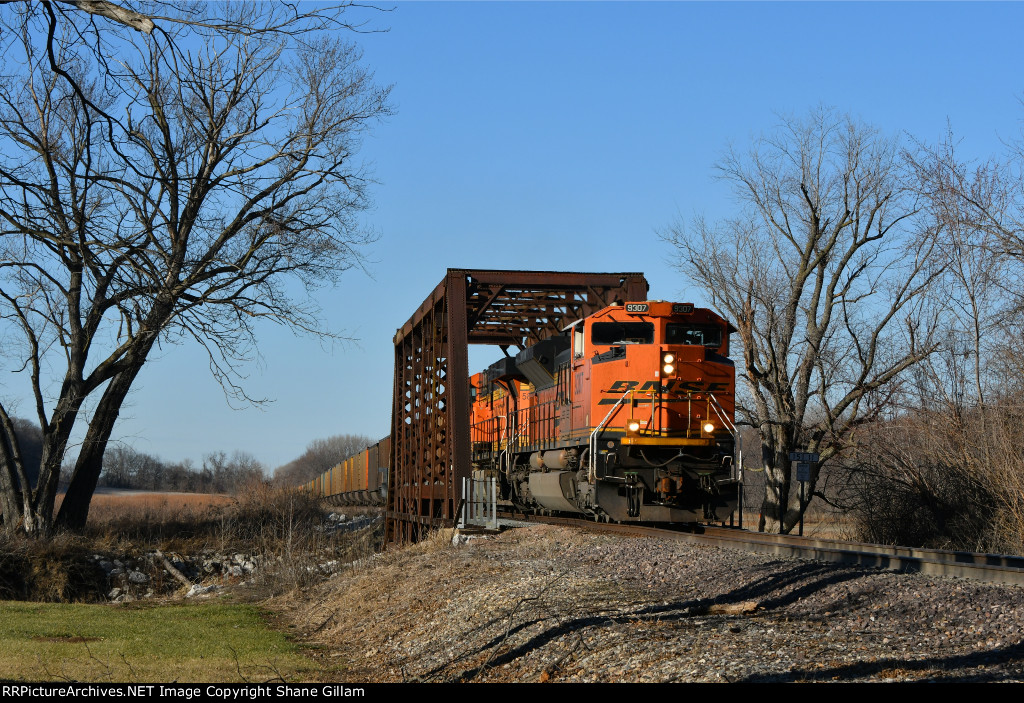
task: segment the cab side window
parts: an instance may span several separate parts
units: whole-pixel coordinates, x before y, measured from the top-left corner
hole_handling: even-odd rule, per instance
[[[666,328],[666,338],[665,343],[711,347],[721,347],[722,338],[721,331],[718,327],[699,326],[682,323],[669,323]]]
[[[650,344],[654,342],[654,324],[650,322],[595,322],[592,326],[591,340],[594,345],[642,344]]]

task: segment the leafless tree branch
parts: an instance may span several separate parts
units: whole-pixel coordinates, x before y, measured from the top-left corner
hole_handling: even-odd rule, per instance
[[[341,14],[352,5],[301,11],[294,6],[258,3],[123,3],[72,1],[1,4],[2,46],[10,68],[0,84],[0,331],[22,337],[25,354],[16,365],[28,370],[44,442],[39,481],[31,487],[17,470],[17,438],[4,427],[0,451],[4,527],[38,532],[50,529],[60,467],[76,422],[87,420],[88,428],[58,520],[71,528],[83,525],[106,445],[122,403],[153,347],[192,339],[208,350],[213,373],[229,395],[246,402],[261,402],[245,393],[243,365],[255,355],[259,320],[283,325],[299,333],[330,336],[309,292],[334,282],[346,269],[361,265],[360,248],[374,237],[360,226],[359,215],[368,207],[371,178],[356,158],[362,134],[390,111],[388,88],[376,87],[357,47],[333,30],[349,26]]]

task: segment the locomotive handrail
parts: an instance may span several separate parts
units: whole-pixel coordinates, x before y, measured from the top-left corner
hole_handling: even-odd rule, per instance
[[[513,448],[517,450],[520,448],[520,440],[523,435],[523,427],[522,418],[518,416],[525,411],[518,410],[507,413],[505,417],[505,425],[502,431],[503,435],[507,437],[502,454],[505,460],[506,470],[511,474]],[[514,431],[508,431],[511,423],[509,418],[515,418],[514,427]]]
[[[709,392],[707,394],[714,404],[712,407],[715,412],[729,431],[736,437],[738,434],[738,430],[734,424],[730,421],[725,413],[724,409],[713,393]]]
[[[588,470],[588,482],[593,485],[596,480],[596,456],[597,452],[596,439],[597,435],[622,403],[625,399],[633,390],[627,389],[622,395],[602,421],[598,424],[590,435],[588,442],[589,463]]]
[[[743,460],[742,438],[735,424],[731,422],[720,403],[713,393],[709,392],[707,394],[713,402],[712,408],[733,436],[736,455],[735,469],[736,469],[737,478],[742,482]]]

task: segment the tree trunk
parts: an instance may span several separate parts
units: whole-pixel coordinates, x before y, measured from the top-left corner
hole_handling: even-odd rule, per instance
[[[91,421],[66,493],[54,525],[59,528],[80,531],[85,528],[91,502],[103,465],[103,456],[123,402],[143,364],[140,360],[137,364],[116,375],[105,390]]]
[[[14,487],[9,484],[9,476],[5,468],[1,468],[0,473],[0,532],[13,533],[18,525],[19,508],[21,499],[20,492]]]

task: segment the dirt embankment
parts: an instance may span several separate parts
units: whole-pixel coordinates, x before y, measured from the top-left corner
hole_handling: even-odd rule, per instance
[[[1020,588],[775,558],[654,539],[624,538],[535,525],[452,547],[450,533],[408,548],[389,551],[342,570],[324,584],[271,602],[322,657],[345,664],[344,681],[585,681],[1024,680],[1024,599]]]

